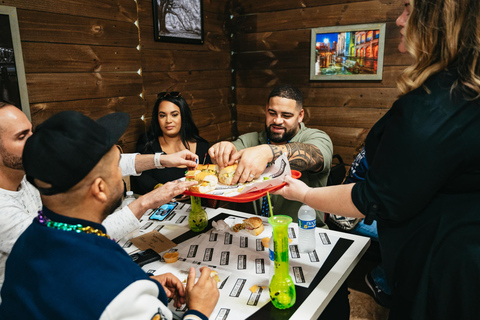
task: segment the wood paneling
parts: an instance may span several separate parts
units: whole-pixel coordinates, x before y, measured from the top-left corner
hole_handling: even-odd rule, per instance
[[[1,3],[17,7],[27,83],[33,124],[37,125],[52,115],[63,110],[77,110],[95,118],[117,111],[129,112],[131,119],[130,125],[120,141],[126,152],[133,151],[139,135],[145,132],[157,92],[174,89],[183,91],[199,127],[210,139],[231,138],[233,130],[231,108],[232,99],[231,80],[231,62],[230,33],[226,31],[226,26],[230,21],[230,1],[203,0],[204,15],[205,45],[190,45],[155,42],[153,38],[152,0],[86,0],[81,2],[72,0],[48,0],[42,1],[20,0],[6,0]]]
[[[104,19],[125,21],[132,22],[136,20],[137,14],[136,3],[132,0],[118,0],[114,1],[108,0],[84,0],[80,1],[76,0],[50,0],[32,1],[26,0],[22,1],[16,0],[3,0],[2,5],[14,6],[18,9],[23,9],[37,11],[79,16],[88,17],[92,17]]]
[[[213,52],[207,51],[181,51],[179,50],[163,51],[148,49],[144,49],[142,52],[142,63],[144,72],[161,71],[182,71],[205,70],[226,70],[230,69],[231,53],[226,51]]]
[[[136,48],[120,47],[108,47],[88,45],[79,45],[48,43],[28,42],[22,43],[22,50],[29,53],[25,55],[24,62],[25,68],[30,73],[45,73],[58,72],[65,73],[88,72],[123,72],[128,71],[133,72],[137,72],[142,66],[140,58],[140,53]]]
[[[32,116],[39,124],[54,114],[64,110],[77,110],[95,119],[97,119],[109,113],[116,112],[128,112],[131,118],[140,118],[145,112],[145,108],[144,101],[138,96],[132,96],[128,97],[117,97],[113,98],[91,99],[55,102],[35,103],[30,105],[30,108]]]
[[[148,72],[143,73],[144,78],[145,94],[155,94],[164,91],[176,91],[187,92],[191,90],[213,89],[220,88],[224,88],[229,86],[231,81],[231,70],[207,70],[205,71],[190,71],[168,72]]]
[[[320,6],[279,11],[275,11],[263,12],[255,14],[244,15],[234,18],[239,32],[245,33],[275,31],[333,26],[381,22],[390,21],[394,21],[399,14],[391,4],[378,0],[357,2],[343,4],[334,4],[327,6]]]
[[[123,96],[128,95],[135,96],[139,96],[142,91],[142,77],[136,73],[35,73],[31,74],[26,74],[29,93],[29,98],[31,103],[56,101],[81,100],[95,98],[102,98]]]
[[[383,81],[309,81],[309,68],[297,69],[268,69],[246,70],[239,70],[236,72],[237,78],[237,87],[272,87],[286,83],[291,83],[298,87],[333,88],[381,88],[383,87],[392,88],[396,87],[396,80],[401,71],[404,69],[404,66],[385,66],[383,70]]]
[[[107,46],[118,46],[135,47],[139,44],[138,37],[138,30],[133,22],[115,21],[97,18],[91,18],[76,16],[51,13],[41,13],[29,10],[18,10],[19,27],[22,41],[57,43],[84,44]]]
[[[345,4],[355,2],[362,2],[366,0],[289,0],[291,1],[279,0],[261,1],[255,0],[242,0],[238,1],[237,0],[234,8],[235,12],[243,14],[260,12],[264,12],[285,10],[299,8],[303,8],[319,6],[325,6],[335,4]]]

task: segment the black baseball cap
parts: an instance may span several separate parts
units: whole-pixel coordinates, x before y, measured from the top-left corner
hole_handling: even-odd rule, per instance
[[[87,116],[75,111],[63,111],[51,117],[36,127],[31,137],[27,139],[23,152],[23,165],[28,181],[36,186],[43,195],[52,195],[65,192],[86,177],[89,173],[101,159],[116,143],[125,131],[129,123],[129,115],[123,112],[111,113],[95,121]],[[52,185],[50,188],[41,188],[35,185],[34,178]]]

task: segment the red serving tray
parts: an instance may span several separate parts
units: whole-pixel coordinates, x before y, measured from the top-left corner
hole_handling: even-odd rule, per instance
[[[280,189],[287,184],[284,182],[282,184],[268,188],[251,192],[246,193],[242,193],[236,196],[230,197],[209,194],[203,193],[199,193],[188,191],[188,190],[183,193],[184,195],[195,196],[204,198],[220,200],[225,201],[242,203],[246,202],[250,202],[258,199],[264,196],[269,192],[270,193],[279,189]],[[301,173],[296,170],[291,170],[292,177],[296,179],[301,178]]]

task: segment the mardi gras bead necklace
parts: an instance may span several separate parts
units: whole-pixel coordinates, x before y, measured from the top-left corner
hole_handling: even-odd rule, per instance
[[[84,227],[83,225],[79,224],[72,225],[66,223],[56,222],[51,220],[43,214],[43,210],[38,212],[37,220],[39,223],[47,227],[59,230],[68,231],[73,231],[79,233],[95,234],[95,235],[109,239],[110,239],[110,236],[104,233],[100,230],[89,226]]]

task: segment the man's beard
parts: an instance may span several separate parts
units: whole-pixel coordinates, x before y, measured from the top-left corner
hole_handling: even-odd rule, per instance
[[[112,200],[111,202],[107,204],[104,210],[103,215],[103,219],[102,221],[108,217],[111,214],[119,207],[121,206],[123,198],[123,191],[121,192],[119,192],[117,197],[113,199]]]
[[[265,129],[267,134],[267,138],[272,142],[277,143],[287,142],[289,141],[296,135],[297,131],[295,128],[290,130],[291,131],[284,131],[284,133],[272,133],[270,128],[274,125],[267,126],[265,123]]]
[[[11,169],[20,170],[24,170],[23,166],[22,157],[19,157],[11,154],[6,151],[1,141],[0,144],[0,154],[2,158],[3,166],[4,166]]]

